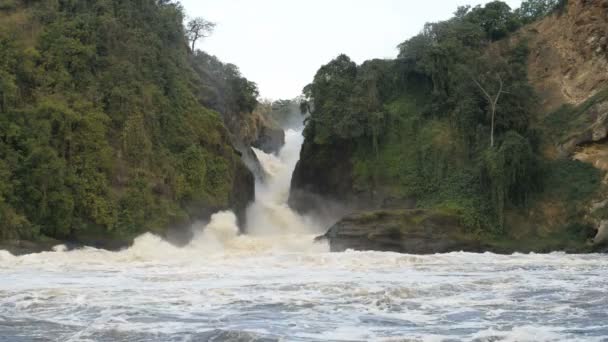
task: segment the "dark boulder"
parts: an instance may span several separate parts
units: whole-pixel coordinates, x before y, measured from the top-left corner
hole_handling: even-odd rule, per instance
[[[316,144],[306,139],[302,147],[300,158],[293,173],[289,201],[289,206],[301,213],[317,212],[323,204],[323,200],[347,203],[356,208],[358,200],[353,190],[351,156],[353,147],[347,144],[322,145]]]
[[[44,252],[52,250],[56,246],[62,244],[63,242],[53,239],[47,238],[43,238],[33,241],[20,240],[10,241],[2,241],[0,244],[0,250],[5,250],[16,256]]]
[[[267,153],[278,153],[285,143],[285,133],[282,128],[269,125],[265,125],[261,126],[256,140],[252,142],[252,146],[257,148]]]
[[[360,250],[386,251],[413,254],[424,254],[445,253],[455,251],[481,252],[487,250],[489,246],[486,246],[472,234],[467,234],[460,224],[457,216],[436,211],[418,209],[387,210],[360,212],[346,217],[330,228],[326,234],[318,239],[328,239],[332,251],[339,252],[349,249]]]
[[[236,170],[229,202],[229,208],[226,208],[234,211],[238,219],[239,227],[245,227],[246,209],[255,199],[255,179],[253,173],[246,167],[244,163],[238,163]]]

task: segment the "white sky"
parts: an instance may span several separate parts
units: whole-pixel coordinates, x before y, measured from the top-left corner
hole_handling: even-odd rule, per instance
[[[244,76],[258,84],[262,97],[275,99],[299,96],[303,87],[311,82],[318,68],[340,54],[345,53],[358,63],[374,58],[394,58],[397,54],[397,45],[420,31],[425,23],[449,18],[459,5],[475,5],[488,2],[487,0],[181,0],[189,17],[202,17],[218,24],[214,33],[196,46],[226,62],[236,64]],[[512,8],[519,7],[521,0],[505,0]]]

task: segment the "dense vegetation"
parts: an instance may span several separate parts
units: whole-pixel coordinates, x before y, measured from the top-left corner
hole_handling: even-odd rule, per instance
[[[256,104],[257,88],[241,76],[234,66],[226,65],[201,52],[191,55],[182,23],[184,18],[180,3],[164,0],[122,1],[118,0],[23,0],[3,1],[0,10],[0,239],[32,239],[44,235],[65,240],[86,234],[129,237],[145,230],[160,231],[170,225],[186,222],[213,208],[226,208],[232,204],[233,186],[247,173],[230,143],[230,137],[217,112],[231,106],[250,111]]]
[[[541,154],[542,128],[535,120],[536,100],[527,76],[528,47],[525,39],[514,40],[504,39],[521,26],[563,8],[565,1],[528,0],[518,10],[512,10],[505,2],[495,1],[482,6],[459,8],[452,19],[426,25],[421,33],[399,45],[399,57],[394,60],[371,60],[358,66],[343,54],[319,70],[312,83],[303,90],[306,100],[303,107],[312,113],[305,131],[306,143],[302,157],[306,160],[308,151],[335,150],[352,151],[349,162],[352,167],[352,188],[354,193],[398,199],[414,199],[419,207],[443,209],[459,213],[467,226],[473,229],[501,233],[506,229],[506,215],[510,211],[526,207],[549,191],[558,196],[589,196],[589,186],[579,187],[566,183],[567,176],[556,186],[556,175],[563,175],[559,170],[568,169],[597,186],[601,175],[595,170],[572,161],[549,162]],[[555,186],[561,187],[563,192],[556,193]]]
[[[223,114],[227,122],[233,121],[238,122],[242,120],[255,109],[258,103],[257,98],[259,94],[256,84],[248,80],[241,75],[238,67],[232,64],[227,64],[222,62],[217,58],[202,51],[196,51],[192,57],[194,69],[200,77],[202,87],[199,91],[200,97],[205,105]]]

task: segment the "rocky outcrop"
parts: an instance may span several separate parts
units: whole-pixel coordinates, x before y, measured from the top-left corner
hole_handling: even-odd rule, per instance
[[[241,154],[241,159],[246,166],[253,174],[256,179],[262,182],[266,180],[266,173],[261,164],[257,156],[253,150],[251,146],[246,146],[242,143],[237,143],[235,146],[236,150]]]
[[[355,208],[361,200],[354,191],[352,185],[352,167],[351,162],[352,146],[346,145],[317,145],[309,139],[306,139],[302,147],[299,160],[292,176],[289,206],[298,211],[304,213],[322,210],[323,201],[335,201],[349,204]]]
[[[241,113],[237,115],[232,115],[224,114],[223,117],[226,125],[233,136],[234,144],[237,146],[255,147],[267,153],[276,153],[281,149],[285,142],[285,134],[284,130],[268,118],[266,113],[259,109],[249,113]]]
[[[254,176],[246,166],[239,163],[236,169],[232,188],[229,200],[229,207],[223,209],[230,209],[234,211],[238,219],[239,227],[245,227],[246,210],[250,203],[254,202],[255,196],[255,181]]]
[[[386,189],[379,188],[374,191],[359,191],[354,184],[352,158],[354,147],[350,143],[325,145],[315,144],[311,139],[306,139],[302,148],[300,159],[293,173],[289,202],[290,207],[302,213],[314,212],[323,214],[328,204],[346,203],[351,210],[396,209],[411,209],[416,207],[416,200],[412,198],[396,198]]]
[[[596,143],[600,142],[608,138],[608,100],[591,105],[591,107],[581,112],[577,118],[572,118],[582,122],[580,129],[576,130],[569,135],[559,147],[562,152],[566,154],[570,154],[575,151],[577,147],[587,144]]]
[[[2,241],[0,244],[0,251],[7,251],[13,255],[18,256],[27,254],[38,253],[52,250],[54,247],[63,243],[62,241],[52,239],[48,238],[48,239],[36,241],[27,241],[23,240],[19,241]]]
[[[415,254],[424,254],[443,253],[455,251],[463,251],[478,252],[488,250],[489,246],[466,232],[459,224],[459,220],[457,216],[430,210],[413,209],[415,210],[387,210],[363,212],[354,214],[346,217],[329,229],[327,233],[318,239],[327,239],[332,251],[338,252],[349,249],[360,250],[386,251]]]
[[[282,147],[285,143],[285,133],[283,129],[267,124],[265,124],[260,127],[259,132],[255,141],[253,141],[251,145],[267,153],[277,153]]]
[[[317,240],[327,240],[333,253],[347,250],[372,251],[383,251],[413,254],[431,254],[463,251],[468,252],[490,252],[503,254],[522,253],[545,253],[557,251],[565,251],[571,253],[604,252],[608,248],[607,233],[605,229],[600,231],[594,242],[581,239],[562,233],[539,234],[529,231],[521,236],[505,236],[479,232],[475,233],[462,227],[459,215],[435,210],[413,209],[395,209],[358,212],[345,217],[329,229],[326,234],[317,238]]]
[[[608,245],[608,221],[602,221],[599,225],[598,233],[596,235],[593,240],[593,243],[597,245]]]

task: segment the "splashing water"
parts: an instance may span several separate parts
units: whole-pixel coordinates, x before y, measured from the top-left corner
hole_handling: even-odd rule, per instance
[[[17,257],[0,250],[0,341],[369,341],[608,341],[608,255],[501,255],[458,253],[424,256],[371,252],[328,253],[326,245],[313,243],[313,238],[324,226],[310,217],[299,216],[286,206],[290,180],[302,140],[300,132],[288,131],[285,148],[276,156],[255,151],[269,176],[267,184],[258,184],[256,201],[248,211],[248,235],[239,235],[234,214],[225,212],[215,214],[207,226],[194,225],[195,237],[187,247],[178,248],[151,234],[140,236],[131,248],[116,253],[89,248],[72,251],[59,247],[54,251]]]
[[[311,234],[312,238],[321,233],[324,226],[319,222],[315,222],[314,218],[301,216],[294,212],[287,204],[292,174],[298,160],[303,138],[300,131],[288,130],[286,134],[286,143],[277,156],[257,150],[255,151],[264,169],[269,176],[267,183],[257,184],[256,189],[256,202],[249,208],[247,217],[248,223],[247,232],[255,236],[290,236],[301,240],[303,234]]]

